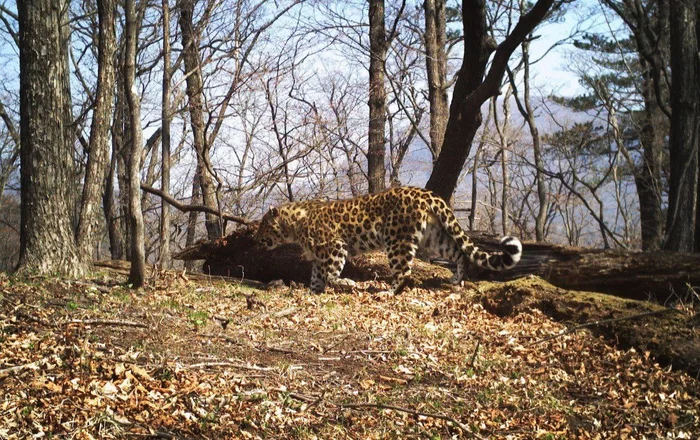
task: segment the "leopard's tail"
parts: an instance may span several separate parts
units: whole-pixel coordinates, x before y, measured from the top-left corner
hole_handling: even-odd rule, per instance
[[[497,271],[513,268],[520,260],[522,255],[522,245],[518,238],[510,236],[506,236],[501,239],[500,244],[503,251],[489,253],[479,250],[475,245],[471,244],[471,250],[465,250],[465,253],[471,262],[481,267]]]
[[[441,198],[439,202],[433,206],[433,212],[443,225],[445,229],[460,247],[470,262],[480,267],[496,271],[504,270],[512,268],[520,261],[522,254],[522,245],[517,237],[507,236],[501,239],[500,244],[503,251],[489,252],[481,251],[469,238],[459,224],[451,209]]]

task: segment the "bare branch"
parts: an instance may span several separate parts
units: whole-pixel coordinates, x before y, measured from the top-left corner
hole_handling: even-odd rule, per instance
[[[175,208],[183,212],[203,212],[219,216],[224,219],[245,225],[252,223],[245,218],[221,212],[208,206],[200,205],[185,205],[170,195],[158,189],[153,188],[144,184],[141,184],[141,189],[146,192],[158,196]]]

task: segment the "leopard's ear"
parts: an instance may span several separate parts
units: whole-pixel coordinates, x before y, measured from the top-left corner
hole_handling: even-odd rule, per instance
[[[279,215],[279,211],[278,208],[274,207],[273,207],[271,208],[270,208],[269,212],[272,217],[277,217]]]

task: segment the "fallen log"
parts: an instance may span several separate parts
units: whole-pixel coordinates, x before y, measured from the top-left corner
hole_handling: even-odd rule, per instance
[[[700,254],[685,254],[666,252],[648,252],[608,251],[567,247],[544,243],[527,243],[523,244],[523,256],[520,263],[511,270],[500,272],[490,272],[470,266],[469,280],[512,280],[528,275],[537,275],[558,287],[568,289],[601,292],[638,300],[653,300],[663,303],[670,299],[685,300],[695,295],[694,290],[700,292]],[[173,256],[181,260],[203,260],[203,273],[245,279],[254,279],[264,282],[281,279],[287,282],[307,283],[310,278],[311,264],[304,259],[301,248],[295,245],[285,245],[273,250],[268,250],[257,244],[252,235],[254,226],[239,229],[228,236],[214,241],[203,241]],[[345,267],[342,276],[361,281],[375,279],[387,280],[391,274],[381,258],[361,256],[352,258]],[[435,265],[428,265],[415,268],[416,277],[424,280],[432,275],[443,278],[449,278],[449,272]],[[471,237],[481,247],[488,250],[498,250],[498,239],[485,235],[476,234]],[[450,267],[450,263],[437,261],[440,265]]]
[[[600,292],[637,300],[651,300],[661,303],[665,303],[670,300],[695,300],[700,299],[695,292],[700,292],[700,254],[686,254],[660,251],[650,252],[616,251],[574,248],[547,244],[525,243],[523,257],[519,265],[509,271],[493,274],[493,279],[504,280],[511,280],[527,275],[538,275],[553,285],[567,289]]]
[[[265,283],[280,279],[286,282],[306,283],[310,280],[311,268],[311,263],[304,258],[301,247],[294,245],[283,245],[273,250],[269,250],[258,244],[252,236],[255,227],[250,228],[240,228],[227,236],[213,241],[202,241],[174,255],[174,259],[187,261],[194,260],[204,260],[202,267],[202,272],[209,275],[216,275],[240,279],[254,279]],[[357,265],[356,260],[348,262],[341,276],[358,280],[373,279],[375,275],[370,273],[369,269]]]

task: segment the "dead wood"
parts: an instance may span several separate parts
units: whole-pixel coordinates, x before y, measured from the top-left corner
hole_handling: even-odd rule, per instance
[[[141,189],[144,191],[157,196],[175,208],[183,212],[190,212],[194,211],[199,212],[203,212],[215,215],[227,220],[246,225],[250,223],[249,220],[242,217],[218,211],[208,206],[202,205],[187,205],[180,202],[175,198],[159,189],[153,188],[145,184],[141,184]]]
[[[52,361],[59,362],[61,361],[59,355],[52,355],[47,357],[31,363],[15,366],[3,369],[0,369],[0,378],[10,375],[14,375],[23,371],[31,369],[34,370],[39,370],[43,366]]]
[[[666,252],[654,252],[608,251],[567,247],[543,243],[524,243],[523,257],[520,263],[511,270],[500,272],[492,272],[471,268],[469,276],[472,280],[482,279],[507,281],[529,275],[536,275],[561,288],[602,292],[633,299],[644,300],[652,299],[662,303],[673,297],[683,298],[689,286],[700,286],[700,254],[685,254]],[[257,244],[252,235],[255,225],[248,228],[242,228],[221,239],[201,242],[175,255],[174,259],[187,260],[204,260],[203,271],[210,274],[243,279],[251,278],[264,282],[281,279],[287,282],[308,283],[312,265],[304,259],[301,248],[295,245],[285,245],[271,251]],[[375,264],[376,258],[364,256],[350,259],[341,276],[360,281],[389,278],[388,268]],[[414,269],[414,277],[424,281],[432,276],[449,277],[447,270],[442,272],[435,266],[420,267],[418,263]],[[485,235],[471,234],[474,241],[485,250],[498,250],[498,239]],[[437,261],[442,265],[450,266],[450,264]],[[427,283],[424,287],[436,287]]]
[[[312,264],[303,257],[301,247],[294,245],[285,245],[273,250],[269,250],[258,244],[252,236],[255,226],[248,228],[242,228],[237,230],[225,237],[212,241],[203,241],[174,255],[173,259],[186,260],[204,260],[202,271],[207,274],[216,275],[243,280],[253,279],[267,283],[271,281],[282,279],[286,282],[306,283],[310,278]],[[341,276],[349,278],[362,280],[373,279],[374,275],[366,269],[362,269],[352,262],[348,262]]]
[[[109,326],[123,326],[145,328],[149,327],[145,324],[131,321],[121,320],[92,319],[73,319],[67,322],[70,324],[96,325]]]
[[[561,288],[607,293],[626,298],[641,300],[654,300],[662,304],[671,299],[684,300],[689,290],[688,286],[700,286],[700,254],[688,254],[659,251],[654,252],[610,251],[567,247],[543,243],[524,243],[522,260],[517,266],[507,271],[490,274],[491,279],[504,281],[516,279],[528,275],[536,275]],[[476,275],[480,278],[490,275],[482,272]]]

